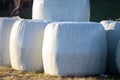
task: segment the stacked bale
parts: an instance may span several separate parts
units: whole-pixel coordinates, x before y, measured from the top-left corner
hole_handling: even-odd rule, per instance
[[[11,32],[10,43],[10,53],[12,68],[19,70],[30,71],[38,71],[42,72],[43,71],[42,54],[42,48],[43,36],[45,27],[47,24],[47,22],[45,21],[29,20],[19,20],[21,21],[17,21],[14,25]]]
[[[105,69],[106,61],[107,54],[106,56],[106,39],[105,32],[103,28],[99,23],[89,22],[54,22],[56,23],[51,23],[47,25],[44,35],[43,48],[42,57],[43,55],[43,61],[45,73],[52,75],[65,76],[84,76],[98,74],[104,73]]]
[[[0,65],[3,66],[10,66],[11,65],[10,58],[9,45],[10,36],[11,30],[13,26],[14,22],[15,24],[16,19],[8,18],[2,17],[4,18],[0,18]]]
[[[117,70],[115,58],[116,58],[115,55],[117,46],[120,39],[119,35],[120,33],[120,22],[116,21],[110,21],[104,20],[106,21],[101,21],[101,23],[104,27],[106,31],[107,43],[108,51],[108,55],[107,68],[107,72],[110,73],[118,73],[118,70]]]
[[[33,5],[32,18],[35,19],[45,20],[52,21],[89,21],[90,17],[90,9],[89,0],[34,0]]]

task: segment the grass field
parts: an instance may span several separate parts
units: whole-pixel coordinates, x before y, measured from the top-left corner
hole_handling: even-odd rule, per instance
[[[100,75],[96,76],[80,77],[65,77],[61,78],[63,77],[51,76],[47,75],[43,73],[28,72],[21,71],[15,70],[10,67],[6,67],[0,66],[0,80],[120,80],[120,76],[118,75],[110,75],[104,76]]]

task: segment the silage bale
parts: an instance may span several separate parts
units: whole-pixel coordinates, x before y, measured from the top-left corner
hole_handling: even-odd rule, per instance
[[[120,74],[120,39],[116,50],[116,59],[115,57],[116,61],[117,69]]]
[[[45,30],[44,36],[43,47],[43,52],[42,52],[44,68],[45,73],[48,74],[56,76],[84,76],[98,74],[104,73],[106,64],[106,56],[107,58],[106,49],[106,39],[105,32],[103,28],[99,23],[89,22],[54,22],[56,23],[52,23],[48,24]]]
[[[21,21],[17,21],[14,25],[11,32],[10,43],[10,53],[12,68],[19,70],[28,71],[38,71],[42,72],[43,71],[42,54],[42,48],[43,38],[44,30],[47,24],[47,22],[45,21],[29,20],[19,20]]]
[[[52,21],[89,21],[90,17],[90,7],[89,0],[34,0],[33,3],[32,14],[32,18],[35,19],[45,20]]]
[[[0,65],[3,66],[10,66],[11,65],[10,58],[9,45],[10,36],[11,30],[13,26],[14,22],[15,24],[16,19],[9,18],[3,17],[1,18],[0,19]]]
[[[104,21],[99,22],[104,26],[104,27],[106,31],[107,42],[108,52],[107,68],[107,72],[110,73],[118,73],[118,71],[116,65],[115,58],[115,54],[118,43],[118,42],[120,39],[119,35],[120,33],[120,22],[116,21],[112,21],[108,20],[109,21],[106,20]]]

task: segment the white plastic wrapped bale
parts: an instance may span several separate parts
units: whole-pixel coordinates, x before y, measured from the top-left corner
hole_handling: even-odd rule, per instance
[[[108,57],[107,68],[107,72],[110,73],[117,73],[118,71],[116,65],[115,58],[115,54],[118,43],[118,42],[120,39],[119,34],[120,36],[120,22],[118,21],[113,21],[107,20],[109,21],[106,20],[104,21],[99,22],[104,26],[104,27],[106,31],[107,42],[108,50]]]
[[[11,32],[10,43],[10,53],[12,68],[19,70],[28,71],[42,72],[43,70],[42,53],[42,48],[43,38],[44,30],[47,24],[47,22],[45,21],[29,20],[19,20],[21,21],[17,21],[14,25]]]
[[[34,0],[33,2],[32,17],[34,19],[46,20],[51,21],[89,21],[90,17],[90,9],[89,0]]]
[[[120,74],[120,39],[116,50],[116,62],[118,71]]]
[[[11,30],[13,26],[13,24],[14,24],[16,20],[15,19],[2,17],[1,19],[0,17],[0,65],[3,66],[10,66],[11,65],[10,58],[9,45],[10,36]]]
[[[61,76],[84,76],[97,74],[104,73],[106,64],[106,40],[105,31],[102,26],[98,23],[90,22],[54,22],[56,23],[52,23],[48,24],[45,30],[44,37],[42,53],[43,58],[44,70],[46,74]]]

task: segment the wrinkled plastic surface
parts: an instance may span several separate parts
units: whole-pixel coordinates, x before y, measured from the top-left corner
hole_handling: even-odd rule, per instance
[[[10,40],[10,52],[11,60],[12,68],[19,70],[30,71],[38,71],[42,72],[43,71],[42,54],[42,48],[43,38],[44,30],[47,24],[48,23],[44,21],[30,20],[19,20],[21,21],[17,21],[14,25],[12,29]]]
[[[117,73],[118,71],[116,65],[115,59],[115,55],[118,43],[120,39],[120,22],[119,21],[115,21],[105,20],[100,22],[104,27],[104,28],[106,31],[107,42],[108,52],[108,56],[107,69],[108,73]]]
[[[45,30],[44,36],[43,47],[43,52],[42,52],[44,68],[45,73],[52,75],[65,76],[84,76],[96,74],[104,73],[105,69],[107,53],[106,55],[106,40],[105,31],[102,26],[98,23],[90,22],[80,22],[82,23],[76,22],[58,22],[54,23],[48,24]]]
[[[10,66],[11,65],[10,58],[9,45],[10,36],[11,30],[13,26],[13,24],[14,24],[16,20],[11,18],[7,18],[3,17],[4,18],[0,18],[0,65],[3,66]]]
[[[37,19],[51,21],[89,21],[90,17],[90,7],[89,0],[34,0],[33,2],[32,17],[33,19]]]

